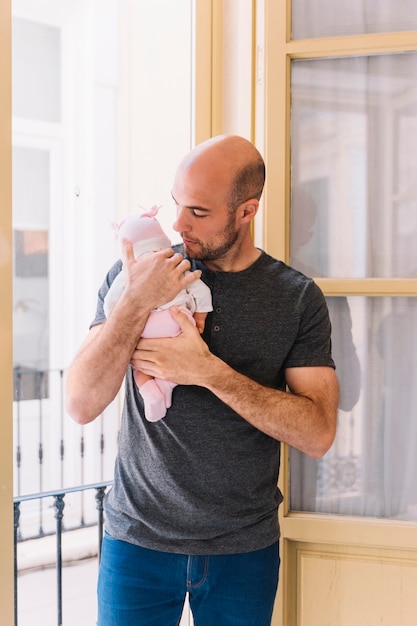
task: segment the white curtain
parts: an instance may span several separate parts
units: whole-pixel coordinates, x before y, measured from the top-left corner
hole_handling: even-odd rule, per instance
[[[417,90],[417,53],[292,62],[292,112],[291,143],[292,167],[291,264],[312,277],[354,278],[417,277]],[[334,446],[322,460],[316,462],[295,451],[290,451],[291,510],[311,511],[417,520],[417,394],[415,382],[417,375],[417,297],[328,297],[328,304],[333,327],[332,343],[341,389],[338,433]]]

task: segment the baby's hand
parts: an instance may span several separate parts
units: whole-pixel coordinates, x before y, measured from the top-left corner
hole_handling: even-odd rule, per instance
[[[196,324],[196,328],[197,328],[200,334],[202,334],[204,330],[205,326],[206,316],[207,318],[207,312],[195,312],[193,316],[194,320]]]

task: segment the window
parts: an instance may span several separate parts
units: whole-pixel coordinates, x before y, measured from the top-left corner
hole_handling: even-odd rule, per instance
[[[311,276],[340,279],[404,279],[416,277],[417,213],[417,103],[414,77],[417,73],[417,53],[406,53],[292,62],[292,143],[291,264]],[[298,510],[417,520],[417,483],[413,466],[417,448],[414,418],[417,406],[417,392],[413,382],[417,375],[417,299],[390,295],[378,297],[338,296],[327,298],[333,326],[333,351],[341,387],[339,425],[336,443],[326,457],[317,463],[291,451],[291,509]]]

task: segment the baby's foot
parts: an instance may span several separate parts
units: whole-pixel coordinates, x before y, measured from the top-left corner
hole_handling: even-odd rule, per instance
[[[166,408],[170,408],[172,403],[172,393],[174,388],[176,384],[166,380],[159,379],[155,379],[156,383],[160,389],[163,395],[165,400],[165,404]]]
[[[148,421],[155,422],[166,416],[166,407],[164,395],[153,378],[142,385],[139,390],[142,396],[144,403],[145,416]]]

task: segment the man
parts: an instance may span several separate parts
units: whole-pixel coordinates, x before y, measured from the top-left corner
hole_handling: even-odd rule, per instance
[[[335,434],[338,386],[330,351],[330,326],[324,298],[314,282],[254,246],[250,230],[264,185],[265,169],[261,155],[249,141],[237,136],[218,136],[199,145],[181,161],[171,191],[178,211],[174,229],[181,234],[184,255],[169,249],[153,254],[151,260],[135,259],[130,244],[125,243],[126,288],[107,322],[101,309],[104,296],[121,267],[120,261],[111,269],[101,289],[96,319],[67,376],[67,404],[69,413],[82,425],[96,418],[115,397],[126,374],[125,399],[114,485],[106,499],[106,529],[99,578],[99,626],[177,626],[187,591],[196,626],[266,626],[270,624],[279,568],[277,509],[282,497],[277,487],[281,441],[319,459],[332,444]],[[177,338],[139,339],[150,311],[173,298],[176,292],[200,276],[211,288],[213,303],[202,337],[180,310],[170,309],[183,331]],[[143,418],[143,403],[133,383],[132,366],[148,375],[176,383],[171,405],[164,420],[151,424]]]

